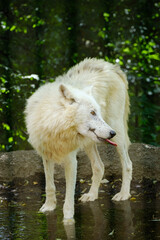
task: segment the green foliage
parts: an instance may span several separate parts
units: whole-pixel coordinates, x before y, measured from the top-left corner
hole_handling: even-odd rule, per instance
[[[132,8],[126,8],[125,7],[123,17],[121,9],[118,15],[114,11],[112,19],[110,15],[110,21],[109,25],[105,15],[103,15],[108,27],[102,29],[99,36],[105,40],[105,36],[112,36],[112,43],[108,43],[104,46],[111,51],[111,57],[105,56],[106,61],[110,60],[115,63],[116,62],[126,69],[130,85],[131,108],[131,112],[129,128],[132,141],[141,141],[155,145],[159,144],[159,127],[160,123],[159,119],[160,107],[160,99],[159,95],[160,91],[160,66],[159,42],[158,37],[159,27],[158,23],[152,20],[148,22],[146,14],[153,14],[152,19],[156,19],[159,15],[159,7],[158,3],[146,3],[146,6],[139,5],[140,6],[132,6]],[[118,25],[114,28],[119,31],[116,39],[113,33],[114,24]],[[119,3],[119,8],[121,8],[122,3]],[[123,21],[128,18],[127,22]],[[144,7],[143,11],[140,10]],[[127,31],[125,28],[127,25]],[[146,8],[146,13],[144,10]],[[103,34],[101,33],[103,29]]]
[[[129,91],[131,102],[131,112],[129,124],[129,131],[132,141],[140,141],[156,145],[160,145],[160,120],[159,116],[160,108],[160,69],[159,36],[160,25],[158,21],[159,17],[160,6],[159,2],[153,1],[126,1],[128,0],[114,2],[106,1],[91,0],[87,1],[84,0],[76,2],[71,0],[67,1],[62,0],[58,1],[47,0],[47,1],[20,1],[15,0],[0,4],[1,11],[0,18],[0,52],[1,56],[0,71],[0,132],[1,136],[0,145],[0,151],[6,151],[21,149],[29,149],[30,145],[28,144],[23,112],[25,107],[25,101],[36,89],[47,81],[53,81],[57,75],[62,74],[70,67],[86,57],[94,57],[103,58],[107,61],[120,64],[126,72],[129,82]]]

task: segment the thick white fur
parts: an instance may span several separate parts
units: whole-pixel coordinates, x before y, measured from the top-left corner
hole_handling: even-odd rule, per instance
[[[74,195],[76,179],[77,164],[76,155],[79,148],[83,148],[86,152],[91,161],[92,171],[93,171],[92,184],[88,194],[84,194],[81,198],[81,202],[92,201],[98,198],[98,189],[104,173],[104,167],[97,150],[96,143],[100,142],[97,137],[105,139],[110,137],[110,130],[116,131],[116,135],[113,140],[118,144],[117,148],[120,158],[122,166],[122,186],[120,191],[112,199],[117,201],[129,199],[130,195],[130,184],[132,177],[132,165],[128,153],[129,140],[127,132],[127,123],[129,110],[128,85],[125,74],[120,70],[119,66],[111,64],[102,60],[92,59],[86,59],[73,67],[65,74],[57,78],[55,82],[46,84],[38,89],[28,100],[25,112],[27,129],[29,134],[29,140],[32,145],[42,157],[44,166],[46,181],[46,201],[40,210],[44,212],[53,210],[56,206],[55,186],[53,178],[54,172],[54,163],[63,164],[65,169],[66,185],[66,192],[65,201],[63,209],[65,222],[70,222],[74,215]]]

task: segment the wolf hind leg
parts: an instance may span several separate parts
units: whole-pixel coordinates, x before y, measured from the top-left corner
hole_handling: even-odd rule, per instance
[[[130,198],[131,197],[130,192],[130,185],[132,178],[132,163],[129,157],[128,153],[125,149],[125,147],[119,146],[117,150],[118,150],[120,157],[122,168],[122,184],[120,192],[115,195],[112,199],[113,200],[118,201],[122,200],[126,200]]]
[[[54,175],[54,164],[53,160],[48,160],[44,158],[43,157],[43,162],[45,175],[46,185],[45,189],[46,191],[46,200],[42,207],[40,208],[40,212],[54,211],[53,210],[55,209],[56,205],[56,197],[55,192]]]
[[[115,138],[115,140],[117,143],[117,150],[120,158],[122,169],[122,184],[120,192],[115,195],[112,199],[113,200],[118,201],[122,200],[126,200],[130,198],[131,197],[130,192],[130,186],[132,178],[132,163],[129,156],[128,151],[127,135],[125,134],[117,134]],[[121,126],[121,130],[123,133],[123,129]]]
[[[102,162],[98,152],[96,144],[95,143],[85,148],[85,151],[89,158],[91,162],[92,171],[93,173],[92,180],[92,184],[90,189],[88,193],[87,194],[83,194],[81,198],[80,199],[82,202],[93,201],[97,199],[98,197],[98,192],[99,188],[104,172],[104,167],[103,162]]]

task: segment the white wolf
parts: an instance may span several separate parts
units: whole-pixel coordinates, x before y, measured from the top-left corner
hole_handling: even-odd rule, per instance
[[[76,154],[79,149],[83,148],[90,159],[93,173],[92,180],[92,184],[89,192],[81,197],[81,202],[92,201],[98,198],[98,189],[104,173],[104,167],[97,150],[96,143],[105,142],[115,145],[117,144],[117,149],[120,156],[122,167],[122,186],[120,191],[112,199],[117,201],[129,199],[130,195],[130,184],[132,176],[132,164],[128,154],[129,139],[127,132],[127,124],[129,109],[129,100],[127,91],[128,85],[125,74],[120,70],[119,66],[101,60],[93,59],[86,59],[73,67],[65,74],[57,78],[55,82],[46,84],[38,89],[28,100],[25,112],[27,129],[29,134],[29,141],[43,159],[46,182],[46,200],[40,211],[44,212],[53,210],[56,206],[56,201],[54,179],[54,163],[63,164],[65,169],[66,187],[66,191],[65,202],[63,207],[64,219],[66,222],[73,218],[74,214],[74,197],[76,178],[77,165]],[[114,136],[115,143],[110,140]]]

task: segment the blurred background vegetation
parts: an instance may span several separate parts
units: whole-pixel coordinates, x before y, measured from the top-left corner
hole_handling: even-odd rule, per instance
[[[27,141],[27,137],[23,113],[26,99],[41,85],[48,81],[54,81],[55,77],[65,72],[72,66],[86,57],[93,57],[102,58],[113,63],[119,63],[128,76],[129,86],[129,91],[131,102],[131,112],[129,124],[129,134],[132,142],[141,142],[156,145],[160,145],[160,53],[159,49],[160,45],[160,2],[157,0],[89,0],[27,0],[8,0],[4,1],[0,1],[0,151],[7,151],[23,149],[30,149],[31,147]]]

